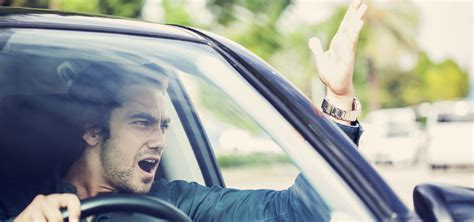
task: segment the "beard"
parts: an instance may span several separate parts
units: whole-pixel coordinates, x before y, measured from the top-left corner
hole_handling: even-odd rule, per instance
[[[130,157],[126,156],[129,154],[123,153],[126,149],[122,147],[111,138],[104,142],[102,148],[100,157],[101,159],[103,175],[107,182],[118,191],[122,191],[130,193],[137,193],[141,194],[149,192],[153,180],[146,180],[139,178],[136,174],[136,159],[132,157],[132,162],[130,163]],[[132,165],[127,166],[127,163],[129,163]]]

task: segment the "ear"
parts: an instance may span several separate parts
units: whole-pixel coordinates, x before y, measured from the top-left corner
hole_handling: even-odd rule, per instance
[[[102,134],[101,135],[101,130],[96,128],[91,128],[86,130],[82,137],[83,139],[87,144],[87,145],[92,147],[96,146],[100,142]]]

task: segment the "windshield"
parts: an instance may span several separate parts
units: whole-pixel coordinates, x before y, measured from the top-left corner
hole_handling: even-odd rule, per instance
[[[184,193],[169,192],[162,187],[186,189],[196,188],[194,183],[170,182],[175,181],[194,182],[207,192],[213,191],[204,186],[223,185],[240,189],[259,189],[250,196],[256,198],[272,189],[271,194],[289,195],[294,199],[280,207],[286,209],[298,203],[306,216],[320,217],[325,220],[334,219],[370,219],[364,205],[331,167],[270,104],[243,79],[236,70],[211,48],[204,44],[168,39],[161,39],[113,34],[70,31],[27,29],[2,29],[0,47],[0,124],[4,133],[1,138],[1,155],[10,161],[1,162],[1,176],[14,184],[24,184],[28,181],[53,181],[56,177],[61,183],[67,181],[78,161],[100,151],[100,168],[109,182],[127,192],[155,194],[170,201],[192,217],[196,209],[188,207],[187,202],[196,201],[197,196],[187,198],[185,202],[180,202]],[[236,175],[248,175],[257,169],[266,169],[255,173],[255,181],[234,184]],[[286,172],[277,179],[273,172]],[[274,181],[272,185],[264,184],[265,181]],[[2,205],[9,205],[8,201],[2,200]],[[100,147],[99,151],[92,151],[94,147]],[[238,195],[243,202],[244,196]]]

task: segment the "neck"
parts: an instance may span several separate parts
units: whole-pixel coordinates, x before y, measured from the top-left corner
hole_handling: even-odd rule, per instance
[[[80,199],[83,199],[95,196],[101,193],[108,193],[116,191],[112,186],[108,184],[101,174],[101,169],[99,155],[96,155],[90,151],[87,147],[80,159],[73,163],[73,164],[66,175],[64,179],[73,185],[74,185],[77,190],[77,193]],[[90,160],[94,159],[94,161]]]

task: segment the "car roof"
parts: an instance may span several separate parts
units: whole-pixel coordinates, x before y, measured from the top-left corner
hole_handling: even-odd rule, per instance
[[[166,25],[125,18],[103,15],[66,12],[52,10],[11,7],[0,7],[0,28],[34,28],[55,29],[68,30],[89,31],[126,34],[157,37],[176,39],[206,43],[206,39],[193,32],[177,26],[171,25]]]

